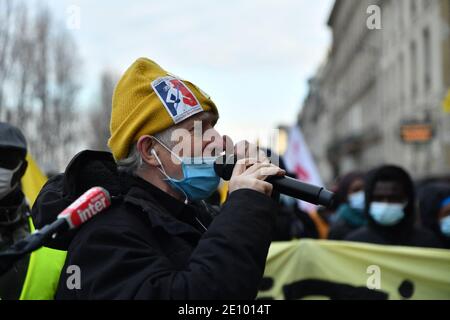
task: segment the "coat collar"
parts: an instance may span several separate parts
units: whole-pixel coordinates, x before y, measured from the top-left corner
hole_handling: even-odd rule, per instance
[[[186,205],[170,196],[151,184],[140,178],[127,175],[125,176],[121,175],[121,180],[125,183],[121,184],[128,189],[124,196],[124,202],[140,208],[143,213],[147,216],[150,221],[153,228],[160,228],[164,230],[169,234],[174,235],[191,234],[199,237],[202,233],[200,226],[196,219],[196,208],[190,205]],[[195,226],[199,226],[198,230]],[[127,180],[126,182],[122,180]]]

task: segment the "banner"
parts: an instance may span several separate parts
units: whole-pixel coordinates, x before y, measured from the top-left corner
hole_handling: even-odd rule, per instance
[[[320,186],[323,186],[323,183],[313,158],[301,132],[300,128],[297,126],[291,129],[289,136],[287,149],[284,155],[284,159],[287,171],[296,174],[296,178],[304,182]],[[316,211],[316,206],[305,202],[299,202],[300,208],[308,212]]]
[[[391,300],[426,299],[450,299],[450,250],[372,245],[358,243],[316,240],[302,240],[286,243],[275,243],[270,247],[263,283],[257,298],[262,300],[271,299],[281,300],[312,299],[330,299],[334,300],[345,299],[387,299]]]

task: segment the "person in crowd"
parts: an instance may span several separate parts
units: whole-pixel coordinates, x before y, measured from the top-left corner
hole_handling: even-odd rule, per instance
[[[26,170],[27,166],[27,162],[25,158],[27,153],[27,144],[24,136],[19,129],[7,123],[0,122],[0,251],[4,250],[23,239],[30,234],[30,227],[28,223],[29,211],[29,207],[22,191],[20,181]],[[0,276],[0,300],[18,300],[26,277],[29,260],[29,255],[16,263],[14,267],[6,273]]]
[[[311,239],[319,239],[319,234],[315,222],[308,213],[299,208],[297,199],[284,195],[280,195],[279,206],[279,213],[276,218],[275,232],[273,241],[288,241],[296,239],[302,239],[306,238]]]
[[[359,172],[353,172],[346,175],[340,180],[337,192],[336,194],[341,203],[335,214],[336,216],[335,220],[332,222],[328,237],[331,240],[342,240],[351,232],[365,225],[367,221],[364,211],[365,202],[364,189],[364,174]]]
[[[206,210],[204,201],[216,190],[220,181],[214,170],[213,150],[227,148],[231,141],[218,133],[215,126],[219,116],[216,106],[209,96],[192,83],[176,78],[149,59],[139,58],[126,72],[116,86],[113,99],[109,146],[112,153],[85,151],[76,156],[64,173],[53,178],[44,186],[33,208],[33,217],[37,227],[55,219],[56,214],[90,187],[101,186],[107,189],[112,197],[112,205],[103,213],[96,216],[76,233],[55,240],[50,246],[67,249],[67,257],[56,294],[56,299],[143,299],[147,300],[170,299],[179,300],[202,299],[255,299],[263,276],[268,251],[273,235],[277,205],[271,197],[273,186],[265,181],[268,176],[285,175],[284,171],[263,158],[256,162],[247,151],[252,149],[249,143],[238,144],[235,151],[241,159],[235,167],[229,185],[229,197],[215,218]],[[65,271],[70,265],[77,265],[81,271],[79,290],[72,290],[66,285],[71,275]],[[175,103],[167,96],[174,83],[177,99]],[[187,144],[187,148],[179,148],[178,142]],[[174,103],[183,104],[183,108],[174,108]]]
[[[410,246],[419,247],[441,247],[440,242],[432,232],[415,225],[415,192],[413,183],[408,173],[400,167],[389,165],[384,165],[369,172],[365,185],[365,211],[368,221],[367,225],[354,231],[347,236],[344,240],[362,242],[384,245]]]
[[[444,183],[432,183],[421,188],[419,195],[419,203],[420,217],[422,225],[430,230],[439,238],[446,249],[450,249],[450,184]]]
[[[308,212],[302,212],[308,215],[309,219],[313,221],[318,234],[318,238],[323,240],[328,239],[330,227],[335,220],[336,213],[337,209],[340,205],[341,201],[336,198],[329,207],[317,206],[315,210]],[[338,189],[338,184],[339,180],[335,180],[330,185],[328,189],[334,193],[336,193]]]

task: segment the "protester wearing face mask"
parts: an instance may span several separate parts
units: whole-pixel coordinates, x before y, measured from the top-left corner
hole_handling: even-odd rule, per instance
[[[442,183],[434,183],[421,188],[419,195],[419,206],[421,222],[424,227],[434,232],[434,233],[441,241],[445,248],[450,249],[450,184]]]
[[[337,193],[336,191],[337,196],[341,202],[335,214],[336,218],[332,224],[329,232],[328,239],[333,240],[342,240],[351,232],[365,225],[367,220],[364,214],[364,174],[359,172],[352,172],[342,178],[339,183]]]
[[[420,228],[415,225],[415,197],[414,186],[409,174],[402,169],[395,166],[386,165],[376,169],[369,173],[365,186],[365,213],[368,219],[367,225],[349,234],[345,240],[385,245],[413,246],[418,247],[439,247],[440,243],[436,237],[430,231]]]
[[[74,158],[64,174],[52,178],[42,190],[33,209],[33,217],[38,227],[53,220],[57,213],[88,188],[98,185],[107,189],[113,198],[111,207],[91,220],[75,234],[55,240],[50,246],[69,250],[56,295],[56,299],[142,299],[146,300],[171,299],[255,299],[262,279],[268,250],[271,243],[277,206],[271,197],[272,185],[264,181],[268,176],[286,173],[263,158],[259,161],[243,159],[236,166],[229,184],[229,197],[219,212],[212,212],[204,202],[217,188],[220,180],[214,172],[213,161],[219,151],[232,144],[229,138],[220,135],[214,127],[218,119],[218,110],[210,98],[192,83],[173,76],[152,61],[141,57],[129,68],[117,85],[113,99],[109,146],[113,154],[88,151],[81,153]],[[82,271],[80,290],[71,290],[66,286],[69,275],[65,270],[69,265],[77,265]],[[239,157],[246,157],[251,145],[242,142],[236,150]]]
[[[26,141],[21,131],[17,128],[6,123],[0,122],[0,251],[5,249],[26,237],[30,231],[28,223],[29,209],[24,195],[21,190],[20,181],[26,170],[27,166],[27,162],[25,159],[27,148]],[[0,277],[0,298],[4,300],[18,299],[26,274],[28,262],[28,257],[21,260],[15,265],[14,269]]]
[[[27,147],[25,138],[19,129],[6,123],[0,122],[0,250],[24,238],[28,233],[27,219],[29,210],[24,195],[21,190],[20,181],[26,170],[27,166],[27,162],[25,159]]]
[[[450,196],[449,196],[440,203],[440,208],[438,216],[439,222],[439,229],[443,238],[441,239],[444,243],[445,248],[450,249]]]

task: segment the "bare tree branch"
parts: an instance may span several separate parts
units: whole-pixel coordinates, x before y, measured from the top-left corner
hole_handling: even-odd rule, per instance
[[[15,0],[14,7],[11,0],[0,0],[0,119],[5,119],[21,128],[27,137],[30,146],[30,150],[40,165],[49,170],[60,170],[69,158],[73,156],[71,153],[78,140],[74,126],[76,104],[80,89],[78,79],[81,60],[78,54],[78,49],[73,37],[64,26],[56,21],[47,7],[40,7],[34,12],[30,11],[25,1]]]
[[[119,78],[118,76],[109,71],[106,70],[102,73],[101,80],[99,100],[99,104],[95,107],[92,115],[91,122],[93,132],[92,137],[93,137],[92,148],[99,150],[108,150],[107,144],[110,134],[109,128],[112,104],[112,98],[115,86]]]

